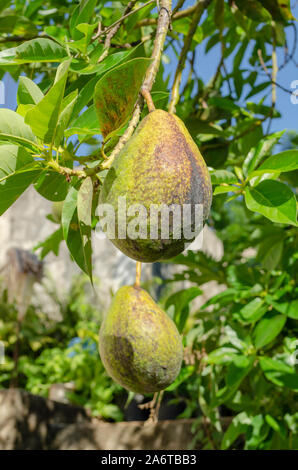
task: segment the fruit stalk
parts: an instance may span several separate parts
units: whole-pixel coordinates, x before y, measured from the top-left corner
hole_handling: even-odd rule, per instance
[[[141,273],[142,263],[138,261],[136,264],[136,274],[135,287],[140,287],[141,277]]]

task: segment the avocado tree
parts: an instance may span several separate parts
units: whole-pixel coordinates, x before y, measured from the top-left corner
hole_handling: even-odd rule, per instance
[[[208,224],[224,242],[224,257],[219,262],[198,251],[181,254],[171,260],[186,267],[173,281],[187,279],[194,284],[190,289],[176,292],[163,302],[181,332],[189,354],[179,376],[167,390],[186,398],[187,406],[183,416],[194,416],[199,407],[206,430],[205,448],[230,448],[244,433],[246,448],[295,448],[298,444],[297,430],[298,416],[294,395],[298,388],[296,365],[298,303],[297,298],[297,226],[295,186],[297,182],[298,156],[294,137],[286,150],[277,153],[276,148],[285,131],[271,133],[272,122],[280,116],[277,89],[295,101],[292,89],[279,83],[279,70],[296,64],[296,25],[289,0],[228,0],[198,0],[191,5],[186,1],[160,0],[156,2],[83,0],[79,2],[64,0],[3,0],[0,5],[0,75],[7,73],[18,82],[17,110],[0,109],[0,214],[4,213],[31,184],[44,198],[62,205],[61,223],[56,231],[40,245],[42,258],[50,252],[58,253],[60,244],[64,239],[74,261],[92,279],[92,232],[99,225],[96,210],[107,172],[133,134],[141,119],[156,108],[178,115],[202,153],[209,170],[213,187],[213,202]],[[223,292],[209,300],[197,314],[189,316],[189,302],[201,292],[198,286],[213,280],[224,286]],[[222,434],[220,416],[229,414],[234,417],[226,433]],[[210,71],[207,76],[201,66],[202,58]]]

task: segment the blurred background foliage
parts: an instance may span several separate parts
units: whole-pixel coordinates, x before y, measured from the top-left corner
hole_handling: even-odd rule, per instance
[[[202,152],[210,169],[214,191],[213,205],[208,224],[224,245],[224,257],[218,261],[200,251],[180,255],[170,263],[180,266],[179,272],[164,283],[159,302],[176,323],[183,336],[185,357],[180,375],[164,394],[174,403],[184,405],[179,417],[194,418],[194,442],[200,440],[205,448],[298,449],[297,366],[297,328],[298,306],[297,294],[298,242],[296,214],[297,172],[297,132],[284,133],[278,124],[283,112],[283,103],[293,97],[290,82],[298,77],[291,73],[286,84],[279,82],[279,73],[296,68],[297,32],[290,1],[215,1],[209,2],[190,42],[176,112],[183,120]],[[65,88],[66,101],[78,89],[78,99],[60,142],[59,163],[73,169],[80,163],[90,169],[102,162],[99,145],[108,155],[128,125],[126,121],[113,137],[103,144],[93,104],[94,86],[102,76],[133,57],[150,57],[156,25],[157,11],[151,3],[125,20],[114,37],[105,59],[99,65],[97,61],[104,48],[103,41],[96,42],[91,38],[99,22],[106,28],[122,16],[127,3],[85,0],[79,4],[63,0],[7,1],[0,3],[0,78],[7,74],[17,82],[22,74],[36,82],[43,93],[51,89],[57,70],[57,64],[70,55],[72,59]],[[95,416],[118,421],[124,418],[124,401],[133,399],[106,375],[97,352],[97,336],[102,314],[90,305],[85,293],[87,279],[83,277],[75,281],[66,301],[62,302],[52,293],[59,306],[62,319],[58,322],[49,320],[38,307],[30,306],[20,332],[19,385],[29,391],[47,396],[52,384],[71,382],[74,388],[67,394],[71,402],[86,406]],[[166,110],[178,60],[190,28],[192,12],[173,19],[152,95],[155,105]],[[7,304],[4,292],[0,310],[0,337],[6,348],[6,363],[1,366],[0,384],[9,388],[13,367],[13,352],[16,340],[15,325],[17,314],[15,306]],[[39,180],[36,189],[49,200],[62,201],[74,186],[53,171],[48,181]],[[56,255],[64,235],[61,227],[41,245],[42,257],[53,251]],[[197,309],[196,299],[209,281],[215,281],[221,288],[219,293]],[[24,116],[33,106],[23,80],[18,91],[18,114]],[[230,417],[231,423],[225,432],[222,428],[221,417]],[[189,7],[189,2],[178,2],[179,11]],[[78,249],[71,253],[79,266]],[[211,76],[205,77],[209,66],[212,70]],[[20,136],[10,135],[11,143]],[[106,175],[100,171],[99,182]],[[86,23],[94,29],[80,27]],[[60,98],[52,93],[54,101]]]

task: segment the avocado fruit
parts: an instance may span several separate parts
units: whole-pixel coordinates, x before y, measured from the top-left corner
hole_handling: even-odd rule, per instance
[[[173,382],[179,373],[181,366],[183,354],[183,348],[181,338],[176,326],[169,316],[160,308],[146,291],[139,287],[133,286],[125,286],[120,288],[116,294],[100,328],[99,339],[99,350],[101,358],[107,372],[115,381],[128,390],[143,394],[155,392],[165,389]]]
[[[174,115],[162,110],[157,109],[146,116],[141,122],[133,135],[128,141],[117,156],[106,175],[99,200],[100,204],[108,204],[114,208],[116,229],[114,237],[109,237],[116,247],[129,257],[135,260],[143,262],[155,262],[171,258],[184,251],[186,243],[191,243],[201,230],[209,214],[212,197],[212,189],[210,177],[206,164],[198,148],[181,119]],[[183,232],[180,238],[175,235],[171,215],[169,219],[169,236],[163,237],[160,226],[160,218],[155,218],[155,223],[150,217],[152,210],[152,204],[159,206],[164,205],[168,207],[176,206],[182,209],[182,215],[184,205],[189,205],[191,212],[190,220],[193,234],[191,239],[185,239]],[[119,219],[118,208],[119,197],[125,198],[127,210],[125,224],[129,225],[133,218],[129,213],[129,207],[135,204],[143,205],[148,213],[145,237],[141,236],[133,237],[127,235],[123,237],[118,234]],[[202,222],[199,227],[195,223],[194,207],[198,204],[202,205]],[[157,234],[156,238],[150,237],[151,233]]]

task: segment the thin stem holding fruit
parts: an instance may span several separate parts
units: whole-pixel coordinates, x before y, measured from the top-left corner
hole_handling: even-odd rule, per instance
[[[141,274],[142,264],[141,262],[137,262],[136,265],[136,272],[135,287],[140,287],[141,279]]]

